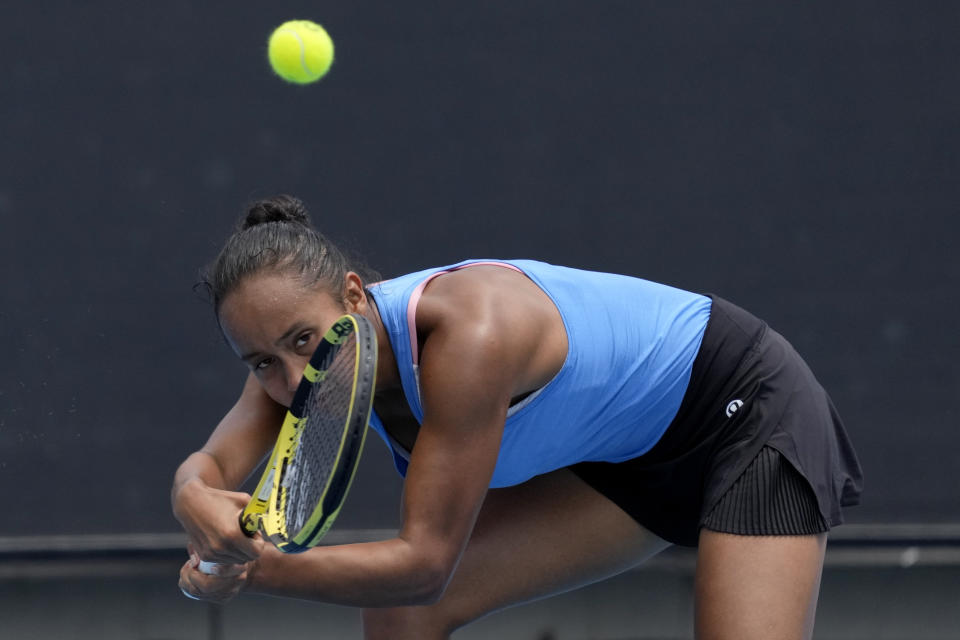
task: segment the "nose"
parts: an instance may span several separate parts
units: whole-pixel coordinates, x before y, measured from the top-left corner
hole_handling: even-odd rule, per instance
[[[289,362],[286,367],[286,377],[288,390],[291,400],[295,393],[302,377],[303,367],[299,362]]]

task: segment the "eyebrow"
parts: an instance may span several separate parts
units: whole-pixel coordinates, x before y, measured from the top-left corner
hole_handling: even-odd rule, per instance
[[[288,339],[292,335],[305,327],[304,322],[296,322],[273,343],[278,345]],[[260,355],[259,352],[254,351],[240,355],[241,360],[247,361]]]

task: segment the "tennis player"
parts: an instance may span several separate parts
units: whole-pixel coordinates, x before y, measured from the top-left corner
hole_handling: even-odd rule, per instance
[[[366,638],[447,638],[454,629],[497,609],[576,588],[628,570],[673,544],[698,547],[695,587],[696,638],[748,640],[811,638],[828,529],[843,521],[843,508],[858,503],[862,476],[854,451],[828,395],[787,341],[762,321],[720,297],[699,295],[632,277],[588,272],[528,260],[468,261],[369,285],[330,242],[312,227],[302,204],[289,195],[255,202],[208,272],[206,279],[225,338],[251,372],[236,404],[216,427],[205,446],[180,465],[172,492],[173,511],[189,534],[191,557],[181,569],[180,588],[199,598],[222,602],[243,591],[360,606]],[[395,540],[318,548],[286,556],[260,539],[244,537],[236,521],[249,496],[235,491],[272,446],[281,419],[319,336],[344,312],[363,314],[375,325],[379,344],[378,378],[371,425],[390,447],[397,470],[405,477],[401,528]],[[210,576],[198,571],[199,559],[233,564]]]

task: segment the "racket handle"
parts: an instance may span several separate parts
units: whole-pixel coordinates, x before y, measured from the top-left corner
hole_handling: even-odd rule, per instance
[[[200,561],[200,562],[197,568],[199,572],[210,575],[215,573],[215,567],[219,566],[222,563],[218,563],[209,561]]]
[[[253,512],[248,513],[249,506],[239,515],[239,526],[246,536],[251,538],[259,531],[260,518],[261,513]]]

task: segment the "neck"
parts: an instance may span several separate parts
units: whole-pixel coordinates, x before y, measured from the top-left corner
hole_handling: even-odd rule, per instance
[[[368,311],[367,315],[374,327],[377,339],[378,358],[376,391],[382,391],[399,388],[401,383],[399,372],[388,334],[379,312],[375,298],[367,291]]]

